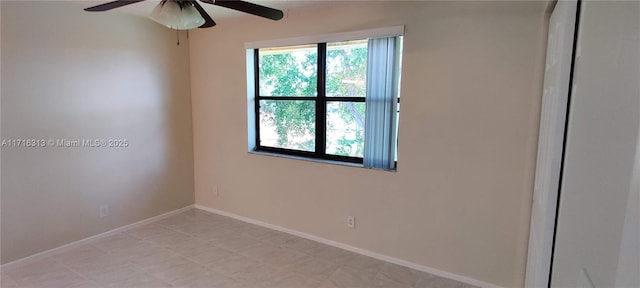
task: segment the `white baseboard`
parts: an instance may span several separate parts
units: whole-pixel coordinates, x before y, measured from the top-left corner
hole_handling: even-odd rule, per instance
[[[29,256],[10,262],[0,266],[0,271],[4,271],[13,267],[25,264],[45,258],[71,249],[78,246],[86,244],[92,241],[110,236],[117,233],[166,218],[176,214],[178,214],[188,210],[194,208],[194,205],[191,205],[181,208],[149,218],[127,225],[102,233],[54,248]]]
[[[275,230],[304,238],[364,255],[384,261],[442,277],[458,281],[464,283],[476,286],[483,287],[499,288],[499,286],[468,277],[440,270],[382,254],[370,251],[331,240],[317,236],[301,232],[272,224],[249,218],[228,212],[196,204],[194,208],[199,209],[245,222],[257,225]]]

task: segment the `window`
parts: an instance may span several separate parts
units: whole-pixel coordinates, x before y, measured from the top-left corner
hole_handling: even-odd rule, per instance
[[[330,42],[304,45],[258,48],[248,50],[248,59],[254,67],[249,67],[253,75],[249,75],[249,90],[253,92],[253,117],[249,117],[255,124],[253,150],[312,158],[346,162],[359,163],[371,168],[394,169],[396,161],[397,121],[399,113],[399,95],[398,91],[401,37],[380,38]]]

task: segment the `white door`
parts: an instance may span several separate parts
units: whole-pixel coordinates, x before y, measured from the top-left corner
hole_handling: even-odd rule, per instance
[[[535,183],[532,208],[526,277],[525,283],[526,287],[548,287],[554,231],[557,199],[560,177],[566,115],[569,92],[571,67],[573,56],[573,48],[577,1],[558,1],[551,15],[549,26],[542,106],[540,121],[540,126]]]
[[[640,1],[581,1],[580,9],[577,44],[565,149],[560,198],[557,220],[551,282],[551,287],[601,287],[640,288],[640,240],[638,224],[638,196],[640,144],[640,26]]]

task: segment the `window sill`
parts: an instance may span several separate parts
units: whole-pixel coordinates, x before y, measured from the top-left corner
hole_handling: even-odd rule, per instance
[[[261,151],[248,151],[249,154],[268,156],[297,160],[311,162],[315,162],[319,163],[335,165],[353,167],[366,169],[379,171],[390,172],[397,172],[397,169],[390,170],[376,169],[365,168],[362,164],[347,162],[338,161],[322,159],[303,157],[276,153]]]

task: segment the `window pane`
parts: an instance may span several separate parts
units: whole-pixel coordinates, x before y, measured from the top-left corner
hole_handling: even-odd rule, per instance
[[[260,145],[270,147],[283,148],[307,151],[315,151],[315,101],[311,100],[307,101],[279,100],[260,100]]]
[[[363,157],[364,154],[365,102],[334,102],[327,102],[326,137],[326,153],[328,154],[357,157]]]
[[[283,47],[273,48],[259,49],[259,89],[260,96],[317,96],[317,45],[306,45],[304,46]]]
[[[345,97],[365,97],[366,91],[367,57],[367,40],[361,40],[359,41],[354,41],[335,43],[329,43],[327,46],[327,57],[326,64],[327,68],[326,91],[326,96]]]

